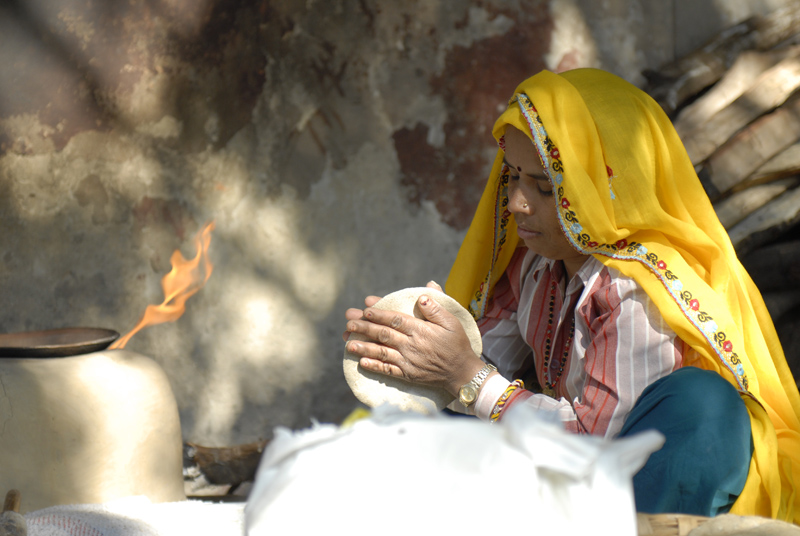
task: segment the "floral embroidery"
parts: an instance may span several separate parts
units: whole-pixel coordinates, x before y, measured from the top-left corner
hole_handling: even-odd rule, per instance
[[[701,309],[701,303],[685,287],[676,274],[669,270],[666,262],[650,251],[644,245],[624,239],[619,240],[613,244],[601,244],[591,238],[584,230],[574,206],[564,195],[563,178],[564,167],[557,148],[546,132],[540,117],[525,94],[517,94],[515,97],[530,129],[544,168],[554,188],[560,223],[571,243],[579,250],[588,254],[598,254],[622,260],[635,260],[649,267],[654,275],[659,279],[687,318],[704,336],[725,366],[733,373],[742,389],[747,390],[749,384],[742,361],[733,350],[733,344],[709,314]],[[611,199],[616,199],[612,188],[613,170],[606,165],[609,178],[609,188]]]
[[[496,200],[494,234],[492,257],[490,268],[488,273],[473,296],[468,308],[469,312],[477,319],[484,316],[487,303],[487,293],[483,291],[490,286],[492,279],[492,275],[500,253],[507,240],[507,229],[511,214],[507,207],[508,205],[508,184],[509,178],[508,167],[504,165],[502,169],[501,174],[496,193]]]

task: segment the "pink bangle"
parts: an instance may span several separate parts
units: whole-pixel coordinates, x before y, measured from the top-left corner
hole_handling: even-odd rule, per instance
[[[495,405],[490,415],[490,422],[495,422],[499,419],[502,412],[510,400],[515,392],[519,390],[524,390],[524,384],[522,380],[516,380],[508,386]]]

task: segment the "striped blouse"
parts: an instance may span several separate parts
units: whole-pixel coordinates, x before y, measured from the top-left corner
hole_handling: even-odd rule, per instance
[[[684,353],[692,350],[671,330],[647,295],[634,280],[590,257],[567,284],[563,264],[546,259],[521,248],[515,254],[506,272],[496,286],[485,317],[478,323],[483,338],[483,359],[497,366],[499,373],[484,384],[475,407],[477,416],[487,420],[495,403],[509,385],[508,379],[537,377],[539,385],[554,384],[555,397],[527,392],[515,398],[513,404],[527,404],[556,414],[569,431],[612,437],[618,433],[639,396],[647,386],[681,366]],[[543,370],[547,346],[552,351],[548,371]],[[569,334],[575,331],[570,345]],[[547,320],[552,308],[552,320]]]

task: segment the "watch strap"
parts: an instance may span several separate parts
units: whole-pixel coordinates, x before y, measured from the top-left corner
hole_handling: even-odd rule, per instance
[[[470,382],[478,391],[490,373],[497,370],[495,366],[490,364],[485,364],[483,368],[482,368]]]
[[[497,370],[495,366],[490,364],[485,364],[478,373],[474,376],[470,382],[462,386],[459,392],[459,401],[466,407],[468,407],[476,401],[478,392],[486,379],[491,373]]]

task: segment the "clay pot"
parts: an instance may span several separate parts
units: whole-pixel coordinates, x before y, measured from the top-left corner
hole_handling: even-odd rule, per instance
[[[165,373],[153,359],[126,350],[109,350],[74,356],[53,358],[0,358],[0,489],[19,489],[25,498],[23,510],[30,511],[58,504],[101,503],[128,496],[143,495],[156,502],[185,500],[182,472],[182,438],[176,401]]]

